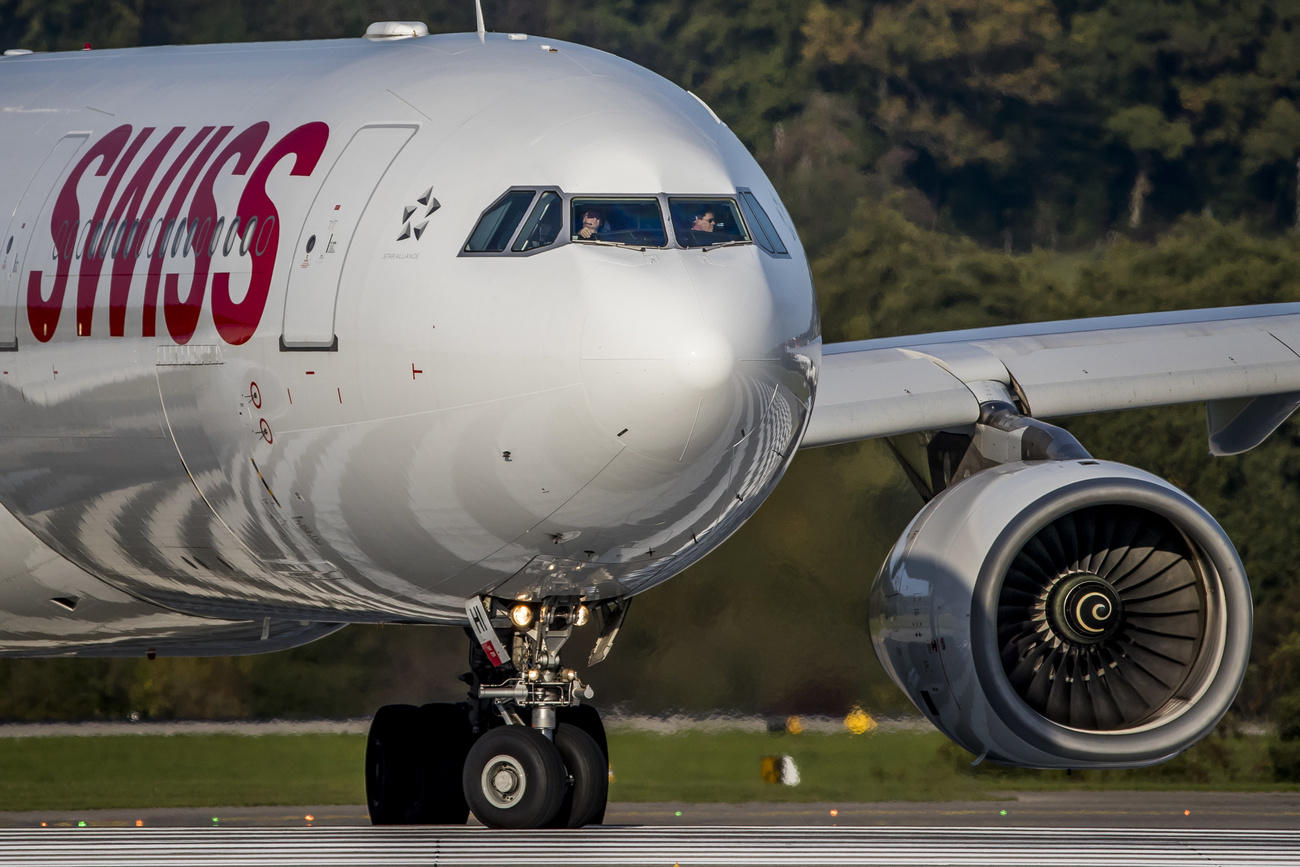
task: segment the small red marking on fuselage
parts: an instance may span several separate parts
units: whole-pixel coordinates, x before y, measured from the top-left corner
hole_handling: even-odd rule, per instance
[[[335,390],[337,390],[339,403],[341,404],[343,403],[341,393],[341,387],[339,387]]]
[[[422,374],[424,370],[415,368],[413,362],[411,366],[412,368],[412,379],[414,380],[418,374]]]
[[[292,405],[293,403],[291,392],[291,389],[286,388],[289,404]]]

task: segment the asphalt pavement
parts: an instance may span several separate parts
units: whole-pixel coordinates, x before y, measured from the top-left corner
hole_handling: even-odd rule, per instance
[[[1115,828],[1300,830],[1300,792],[1248,793],[1141,791],[1007,793],[1005,799],[978,801],[836,803],[728,803],[618,802],[609,804],[605,824],[617,826],[745,826],[752,827],[813,826],[836,827],[897,826],[1027,827],[1048,830],[1066,828]],[[242,827],[358,826],[370,824],[364,805],[308,805],[304,806],[228,807],[0,812],[0,828],[71,827]]]

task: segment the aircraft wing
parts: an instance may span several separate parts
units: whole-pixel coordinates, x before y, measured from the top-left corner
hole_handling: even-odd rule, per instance
[[[964,425],[975,422],[992,383],[1001,383],[1019,397],[1024,414],[1045,417],[1206,401],[1211,452],[1230,455],[1255,447],[1300,405],[1300,304],[1287,303],[1058,321],[838,343],[824,346],[815,409],[801,448]]]

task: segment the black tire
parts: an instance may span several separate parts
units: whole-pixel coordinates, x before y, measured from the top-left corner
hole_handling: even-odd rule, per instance
[[[473,736],[466,707],[448,702],[423,705],[419,710],[423,744],[423,792],[419,822],[426,824],[466,824],[470,809],[465,799],[461,779],[466,759],[473,741]]]
[[[423,788],[421,764],[418,760],[420,741],[420,709],[410,705],[387,705],[376,712],[369,729],[365,758],[367,804],[372,825],[412,824],[419,822]]]
[[[597,744],[608,766],[609,754],[607,739],[603,723],[596,708],[590,705],[584,704],[575,707],[562,709],[558,714],[559,722],[572,724],[586,732]]]
[[[465,764],[462,778],[465,797],[474,815],[488,828],[531,829],[545,827],[557,813],[564,798],[567,776],[560,754],[552,742],[533,729],[517,725],[508,725],[485,732],[471,748]]]
[[[461,785],[461,774],[472,738],[467,712],[463,707],[453,704],[430,704],[419,708],[408,705],[391,705],[380,708],[371,723],[366,750],[366,786],[368,809],[373,825],[433,824],[464,824],[469,816]]]
[[[559,723],[554,734],[554,744],[567,770],[570,781],[556,816],[551,820],[550,827],[561,828],[576,828],[603,822],[608,796],[608,762],[598,743],[583,729],[568,723]]]

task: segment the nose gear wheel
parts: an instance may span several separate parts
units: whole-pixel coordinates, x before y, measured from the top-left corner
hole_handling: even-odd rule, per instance
[[[474,815],[488,827],[514,829],[545,827],[555,816],[564,798],[568,775],[556,746],[539,732],[526,726],[508,725],[486,731],[470,750],[465,762],[463,777],[464,795]]]
[[[603,820],[608,794],[608,777],[609,769],[607,753],[593,737],[579,725],[562,722],[555,728],[554,743],[568,772],[569,780],[565,795],[559,810],[550,823],[550,827],[577,828],[590,824],[600,824]]]
[[[501,809],[509,809],[521,800],[527,791],[527,775],[519,760],[511,756],[502,754],[492,757],[483,769],[480,782],[483,792],[492,805]]]
[[[1156,715],[1178,696],[1198,665],[1207,616],[1207,581],[1186,538],[1163,516],[1132,507],[1105,506],[1084,509],[1058,518],[1031,538],[1011,564],[999,595],[998,636],[1003,668],[1013,688],[1029,706],[1053,722],[1082,729],[1104,731],[1132,728]]]

